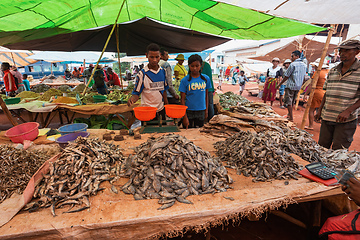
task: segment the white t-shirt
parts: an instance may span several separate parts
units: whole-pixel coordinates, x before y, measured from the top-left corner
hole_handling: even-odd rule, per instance
[[[274,78],[276,77],[276,73],[282,68],[279,66],[278,65],[275,69],[272,67],[268,68],[268,75],[270,78]]]

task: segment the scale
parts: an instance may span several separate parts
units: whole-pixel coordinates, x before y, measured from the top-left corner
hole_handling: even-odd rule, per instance
[[[135,117],[142,122],[142,126],[139,133],[161,133],[176,132],[180,132],[178,125],[178,119],[182,118],[185,115],[187,107],[183,105],[167,104],[169,105],[165,105],[165,109],[166,115],[173,120],[164,120],[158,115],[157,120],[153,120],[156,116],[157,108],[153,107],[138,107],[134,108]],[[175,125],[167,125],[167,123],[171,123],[171,121]]]

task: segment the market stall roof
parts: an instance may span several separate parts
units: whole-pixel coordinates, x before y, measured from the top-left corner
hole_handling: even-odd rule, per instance
[[[281,62],[285,61],[285,60],[290,58],[292,52],[296,50],[299,50],[299,44],[300,44],[298,40],[295,40],[291,42],[266,54],[266,55],[262,56],[254,57],[249,58],[252,59],[270,62],[274,57],[276,57],[280,58]],[[324,44],[324,43],[313,40],[307,39],[309,38],[304,37],[301,43],[306,57],[309,62],[313,62],[318,58],[320,58],[323,50]],[[327,53],[333,53],[335,48],[338,46],[331,44],[330,43]]]
[[[157,43],[171,52],[187,52],[200,51],[221,44],[230,40],[229,38],[225,38],[177,27],[172,25],[166,24],[147,18],[142,19],[118,25],[120,34],[119,38],[120,42],[120,52],[126,52],[128,56],[141,55],[145,54],[147,45],[153,42]],[[21,49],[65,51],[101,51],[111,30],[112,26],[105,27],[71,33],[63,34],[42,39],[26,41],[8,45],[6,47],[14,49]],[[112,52],[117,52],[116,43],[116,36],[114,33],[106,50]]]
[[[27,57],[27,59],[41,60],[49,62],[56,62],[77,63],[83,63],[84,59],[87,63],[96,63],[98,59],[100,54],[99,53],[85,52],[65,52],[49,51],[45,51],[43,52],[39,52]],[[100,61],[100,63],[110,62],[114,62],[114,60],[113,59],[109,59],[104,61]]]
[[[70,33],[113,24],[123,3],[124,4],[117,23],[122,23],[147,17],[161,22],[175,25],[196,31],[237,39],[270,39],[301,35],[320,31],[325,29],[293,20],[281,18],[255,11],[231,5],[209,0],[150,0],[146,1],[138,0],[109,0],[105,1],[99,0],[78,1],[68,0],[59,1],[49,0],[26,0],[20,1],[2,0],[0,4],[1,11],[0,16],[0,45],[7,45],[32,40],[44,38],[66,33]],[[164,36],[158,34],[158,41]],[[143,39],[133,39],[133,41],[143,41]],[[120,39],[124,35],[120,31]],[[185,42],[181,41],[180,47]],[[133,31],[140,32],[134,28]]]
[[[9,64],[12,65],[16,65],[17,67],[26,66],[34,63],[38,61],[37,60],[31,59],[27,59],[27,57],[33,55],[33,53],[29,52],[23,52],[7,50],[6,48],[0,48],[0,63],[5,62],[11,63]]]
[[[360,19],[358,9],[360,9],[360,1],[356,0],[329,1],[327,0],[290,0],[292,1],[284,0],[273,0],[269,1],[259,0],[218,0],[218,1],[264,12],[278,16],[289,18],[312,23],[333,24],[360,24]]]

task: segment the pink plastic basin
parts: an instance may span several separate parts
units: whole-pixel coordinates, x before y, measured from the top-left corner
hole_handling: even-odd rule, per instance
[[[39,123],[35,122],[30,122],[22,124],[21,124],[14,127],[8,130],[5,134],[6,137],[10,138],[11,141],[15,143],[23,143],[24,140],[28,140],[32,141],[32,140],[36,139],[39,133],[38,126],[39,128]]]

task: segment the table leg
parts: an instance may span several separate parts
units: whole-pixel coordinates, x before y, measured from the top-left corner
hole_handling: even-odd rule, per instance
[[[118,113],[115,114],[124,125],[129,129],[130,128],[128,124],[120,115],[121,114],[116,114]]]
[[[316,201],[312,203],[314,204],[313,206],[312,219],[313,227],[320,227],[321,225],[321,211],[322,203],[320,199],[319,201]]]
[[[72,123],[69,121],[68,113],[67,115],[67,110],[64,110],[64,115],[66,118],[68,122],[68,124]]]
[[[70,123],[72,123],[74,119],[76,112],[73,112],[73,113],[70,119]]]
[[[24,123],[28,122],[22,118],[20,112],[18,112],[15,110],[10,110],[10,112],[14,115],[20,120]]]
[[[62,114],[61,110],[58,110],[60,122],[62,126],[63,125]]]
[[[28,110],[28,114],[30,122],[34,122],[33,115],[33,113],[29,111]]]
[[[38,111],[35,115],[34,122],[36,122],[39,115]]]
[[[55,116],[56,116],[56,111],[50,118],[50,116],[52,112],[49,113],[49,118],[45,125],[45,128],[49,126],[49,125],[52,121]]]

